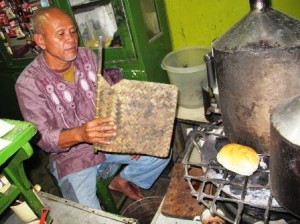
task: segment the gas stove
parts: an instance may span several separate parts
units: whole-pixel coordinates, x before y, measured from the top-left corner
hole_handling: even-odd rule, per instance
[[[258,170],[251,176],[245,176],[239,175],[228,170],[218,163],[216,157],[218,151],[221,147],[229,142],[224,133],[222,125],[213,124],[202,124],[189,133],[188,139],[186,143],[185,155],[182,161],[184,165],[185,171],[184,177],[187,181],[191,190],[191,195],[200,203],[204,204],[209,210],[211,214],[219,216],[228,222],[236,224],[241,223],[271,223],[272,220],[276,223],[300,223],[298,219],[292,215],[279,205],[277,201],[273,198],[270,188],[270,184],[269,155],[259,155],[260,161]],[[189,172],[192,168],[201,169],[203,175],[197,176],[192,176]]]

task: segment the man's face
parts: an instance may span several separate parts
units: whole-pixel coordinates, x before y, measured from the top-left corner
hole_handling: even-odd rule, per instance
[[[43,31],[40,37],[41,38],[38,44],[43,50],[44,52],[45,59],[49,66],[55,69],[59,69],[64,65],[69,62],[75,59],[77,52],[78,36],[76,28],[71,18],[65,14],[59,11],[53,12],[45,17],[43,24],[45,25],[42,28]]]

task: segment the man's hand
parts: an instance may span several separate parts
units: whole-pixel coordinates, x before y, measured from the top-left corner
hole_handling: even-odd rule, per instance
[[[110,144],[110,139],[115,136],[116,136],[116,127],[113,123],[111,118],[99,118],[88,122],[82,126],[80,128],[80,135],[82,140],[80,141],[84,142],[93,143],[106,144]]]
[[[72,129],[62,130],[59,137],[58,145],[63,148],[71,147],[72,146],[79,143],[84,142],[90,143],[92,144],[96,143],[101,144],[110,144],[110,140],[115,136],[116,136],[116,127],[113,122],[114,121],[110,118],[98,118],[92,120],[81,126]]]
[[[131,159],[133,160],[137,160],[142,156],[140,155],[131,155]]]

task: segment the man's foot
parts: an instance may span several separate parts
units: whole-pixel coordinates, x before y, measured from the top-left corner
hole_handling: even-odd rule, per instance
[[[119,175],[118,175],[114,177],[109,186],[109,189],[124,193],[127,196],[131,199],[134,200],[138,200],[143,198],[143,195],[139,187],[130,183],[130,182],[124,179]]]
[[[132,183],[130,183],[131,186],[135,193],[142,198],[145,196],[143,194],[140,187]]]

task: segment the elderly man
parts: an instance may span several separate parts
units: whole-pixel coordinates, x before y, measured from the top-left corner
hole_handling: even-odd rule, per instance
[[[121,164],[126,164],[124,169],[113,179],[109,186],[110,189],[122,192],[132,199],[137,200],[144,197],[139,187],[149,189],[167,165],[171,157],[165,158],[159,158],[148,156],[136,156],[102,153],[94,154],[92,145],[96,143],[100,144],[110,144],[110,139],[117,135],[117,129],[111,118],[104,118],[94,119],[96,78],[97,59],[94,53],[86,48],[78,47],[78,34],[73,21],[69,15],[59,8],[49,7],[37,11],[33,19],[34,31],[34,41],[42,49],[42,53],[36,57],[34,61],[27,66],[19,77],[15,86],[19,104],[24,119],[33,123],[37,126],[41,138],[37,143],[41,149],[49,153],[50,157],[51,172],[56,177],[63,196],[66,198],[94,208],[101,208],[96,193],[96,176],[98,171],[103,166],[110,163]]]

